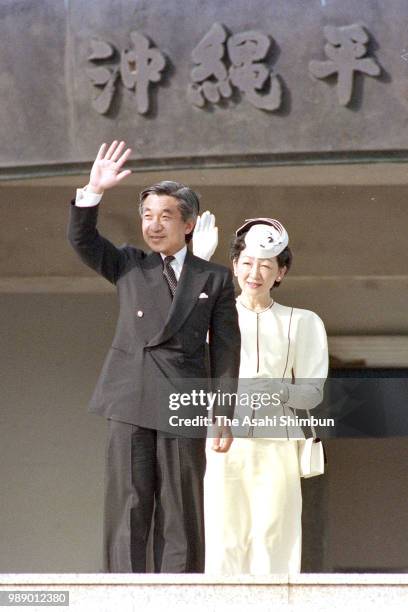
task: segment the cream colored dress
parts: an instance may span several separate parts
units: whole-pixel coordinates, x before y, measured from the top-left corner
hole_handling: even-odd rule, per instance
[[[253,427],[238,431],[241,437],[235,437],[229,453],[217,453],[211,450],[212,438],[207,440],[207,466],[205,487],[206,573],[221,575],[241,574],[300,573],[301,553],[301,519],[302,503],[296,438],[304,437],[302,430],[295,426],[286,428],[279,427],[274,431],[268,431],[266,438],[264,428]],[[305,409],[311,409],[321,402],[328,365],[327,336],[321,319],[311,311],[283,306],[275,303],[260,314],[248,309],[237,300],[237,307],[242,338],[241,351],[240,379],[269,378],[288,381],[289,397],[286,405],[257,411],[256,417],[261,418],[268,414],[306,416]]]

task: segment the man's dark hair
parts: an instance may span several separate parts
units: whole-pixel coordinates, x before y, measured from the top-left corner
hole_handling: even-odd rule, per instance
[[[165,195],[170,196],[176,199],[178,203],[178,207],[182,218],[185,222],[191,219],[196,220],[199,213],[199,198],[198,194],[188,187],[183,184],[173,181],[162,181],[145,189],[140,193],[139,200],[139,210],[141,217],[143,213],[143,202],[150,194],[159,195]],[[193,231],[189,234],[186,234],[186,242],[188,243],[192,239]]]
[[[237,261],[241,252],[245,249],[245,238],[247,231],[239,236],[235,236],[231,242],[230,249],[230,259],[233,261]],[[276,256],[279,268],[286,267],[286,271],[288,272],[292,264],[293,259],[293,255],[291,250],[288,245],[280,254]],[[279,282],[275,282],[272,288],[277,287],[282,283]]]

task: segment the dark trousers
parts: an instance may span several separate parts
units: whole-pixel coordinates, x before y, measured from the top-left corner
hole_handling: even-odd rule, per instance
[[[204,549],[203,482],[205,470],[205,439],[175,438],[159,432],[122,422],[108,420],[108,435],[106,453],[105,509],[104,518],[104,572],[147,572],[147,546],[151,525],[153,530],[151,537],[153,541],[153,568],[154,572],[179,573],[204,572]]]

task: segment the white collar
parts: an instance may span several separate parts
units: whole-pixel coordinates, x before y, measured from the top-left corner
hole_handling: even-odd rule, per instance
[[[185,258],[187,253],[187,246],[185,245],[177,252],[173,255],[176,261],[178,267],[181,269],[184,263]],[[162,253],[160,253],[161,256],[163,260],[163,262],[166,256],[166,255]]]

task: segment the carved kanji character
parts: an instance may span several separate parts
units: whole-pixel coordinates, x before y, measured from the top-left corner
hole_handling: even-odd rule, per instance
[[[197,64],[190,73],[194,84],[189,85],[188,93],[188,97],[191,103],[202,108],[205,104],[206,100],[215,103],[219,102],[220,98],[230,98],[232,91],[228,78],[228,72],[223,60],[225,52],[225,41],[227,37],[227,33],[224,27],[220,24],[214,23],[209,31],[194,49],[192,53],[192,59]]]
[[[131,32],[130,37],[134,47],[121,52],[121,65],[120,70],[123,84],[130,90],[135,90],[136,103],[138,112],[142,114],[146,113],[149,109],[149,99],[148,92],[150,82],[158,82],[161,78],[161,72],[165,66],[165,58],[159,50],[151,47],[147,38],[138,32]]]
[[[105,66],[95,66],[86,70],[88,76],[94,85],[100,88],[102,87],[102,92],[97,95],[92,101],[92,106],[98,113],[103,114],[107,113],[111,104],[116,90],[115,85],[119,72],[118,68],[109,68]],[[110,59],[114,56],[115,48],[109,43],[101,40],[93,39],[91,42],[91,52],[88,57],[88,61],[97,62]]]
[[[271,111],[275,110],[280,106],[281,100],[281,85],[277,77],[272,75],[266,66],[258,61],[264,59],[270,47],[271,42],[267,35],[255,31],[247,31],[233,35],[229,38],[227,45],[229,56],[232,63],[229,72],[231,83],[239,88],[241,92],[245,93],[248,100],[257,108]],[[263,94],[259,93],[267,83],[270,80],[270,88],[268,93]]]
[[[367,52],[366,46],[369,40],[369,36],[362,26],[355,24],[348,26],[340,27],[326,26],[323,30],[328,43],[324,48],[326,54],[329,59],[325,61],[312,60],[309,64],[309,70],[315,77],[322,79],[338,73],[338,97],[340,104],[346,105],[351,101],[353,86],[354,72],[358,71],[371,76],[378,76],[382,70],[372,57],[363,57]]]

